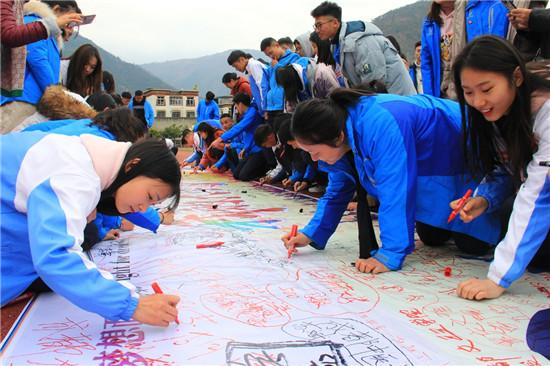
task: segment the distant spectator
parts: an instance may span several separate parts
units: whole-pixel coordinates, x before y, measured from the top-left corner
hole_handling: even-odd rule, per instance
[[[23,92],[5,95],[3,92],[0,98],[0,105],[11,104],[2,108],[2,121],[1,132],[6,133],[10,131],[22,121],[36,111],[35,105],[39,100],[47,87],[57,83],[59,79],[60,53],[63,43],[59,33],[51,34],[49,38],[40,40],[27,45]],[[76,1],[30,1],[24,5],[24,24],[39,22],[41,27],[59,17],[65,16],[64,20],[78,18],[74,13],[78,7]],[[10,66],[6,70],[2,69],[2,85],[11,79],[4,79],[4,71],[9,72]],[[9,57],[4,59],[4,51],[2,51],[2,67],[5,61],[9,66],[10,61]],[[13,58],[18,60],[19,70],[23,59],[20,54],[19,57]],[[4,13],[2,12],[2,28],[11,22],[4,23]],[[20,79],[13,85],[21,85]],[[2,34],[2,44],[4,44],[4,34]],[[2,11],[6,6],[2,3]]]
[[[331,51],[331,44],[329,40],[321,40],[316,32],[312,32],[309,37],[315,55],[317,56],[318,71],[327,74],[331,74],[333,78],[337,80],[339,86],[345,86],[347,85],[343,75],[338,76],[336,73],[336,63]],[[324,91],[320,89],[315,91],[315,95],[320,98],[327,97],[329,92],[334,88],[325,88]]]
[[[233,96],[239,93],[245,93],[252,98],[252,94],[250,85],[249,81],[245,78],[241,76],[239,76],[235,73],[225,73],[222,78],[222,82],[227,88],[231,90],[231,95]]]
[[[337,65],[336,74],[342,73],[351,87],[361,84],[367,84],[375,80],[384,82],[389,92],[393,94],[406,95],[416,94],[413,84],[404,65],[395,48],[388,39],[384,37],[382,31],[372,23],[362,21],[342,22],[342,9],[335,3],[325,1],[311,11],[311,15],[315,20],[314,28],[322,40],[330,39],[333,44],[333,55]]]
[[[201,122],[206,120],[215,119],[219,119],[220,115],[219,109],[218,105],[214,99],[215,95],[213,92],[209,91],[206,94],[205,99],[200,100],[199,104],[197,107],[197,122]]]
[[[67,89],[80,95],[86,97],[95,93],[100,92],[103,80],[102,69],[102,62],[98,49],[90,44],[84,44],[77,49],[68,59],[62,61],[61,74],[61,79],[62,83]]]
[[[276,61],[274,65],[270,67],[268,74],[269,75],[267,92],[266,97],[264,100],[264,109],[267,113],[267,119],[268,123],[272,124],[275,117],[284,112],[284,92],[282,88],[276,81],[276,73],[278,68],[283,67],[297,61],[301,57],[297,54],[292,52],[288,49],[285,50],[274,38],[269,37],[262,40],[260,47],[261,51],[267,56]]]
[[[255,59],[251,55],[239,50],[235,50],[230,53],[227,59],[228,64],[233,67],[238,71],[248,75],[252,96],[252,103],[255,104],[259,112],[263,115],[264,111],[263,106],[264,102],[263,101],[266,96],[266,88],[268,76],[267,75],[267,68],[265,64]]]
[[[126,106],[129,105],[130,101],[131,101],[132,97],[131,93],[129,91],[125,91],[121,93],[121,97],[122,105]]]
[[[295,52],[294,44],[291,38],[289,37],[283,37],[278,40],[278,42],[285,51],[288,50],[292,51],[290,52]]]
[[[108,71],[104,70],[103,73],[103,89],[107,94],[111,95],[114,100],[118,106],[122,106],[122,100],[120,95],[116,93],[116,84],[113,75]]]
[[[152,106],[150,102],[146,100],[141,90],[136,90],[134,97],[128,105],[129,109],[133,110],[135,116],[145,123],[148,128],[152,127],[154,123],[154,111]]]
[[[421,41],[416,41],[415,46],[414,61],[410,64],[409,69],[409,73],[415,87],[418,93],[421,94],[423,93],[422,77],[421,66]]]
[[[310,32],[306,32],[297,36],[294,42],[296,53],[302,57],[314,57],[314,54],[311,42],[309,38],[310,36]]]

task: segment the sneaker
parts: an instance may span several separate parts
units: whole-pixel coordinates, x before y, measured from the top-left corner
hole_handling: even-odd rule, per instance
[[[320,185],[316,185],[314,186],[309,188],[308,191],[308,192],[313,193],[324,193],[326,189],[325,188],[325,187]]]

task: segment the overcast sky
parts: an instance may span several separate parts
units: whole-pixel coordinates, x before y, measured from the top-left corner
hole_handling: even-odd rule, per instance
[[[293,39],[298,35],[307,31],[312,31],[313,19],[309,14],[311,10],[321,3],[321,0],[278,0],[274,1],[256,0],[200,0],[196,1],[182,0],[76,0],[85,15],[96,14],[94,23],[80,27],[80,33],[108,51],[120,57],[126,61],[139,64],[151,62],[198,57],[223,51],[228,49],[245,48],[258,49],[262,39],[269,36],[276,38],[289,36]],[[417,0],[340,0],[336,2],[343,8],[343,20],[370,20],[393,9],[415,2]]]

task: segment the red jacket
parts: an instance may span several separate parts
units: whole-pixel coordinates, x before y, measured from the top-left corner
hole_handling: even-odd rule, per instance
[[[22,0],[2,0],[1,3],[0,13],[1,19],[0,25],[2,46],[13,48],[18,47],[44,39],[48,38],[48,31],[42,22],[34,22],[26,24],[23,24],[23,14],[22,9],[24,1]]]
[[[210,156],[209,151],[210,145],[208,145],[207,147],[206,145],[206,150],[202,157],[200,161],[200,165],[205,169],[209,167],[211,165],[217,162],[217,159],[214,159]],[[214,134],[214,140],[218,139],[224,132],[224,131],[220,129],[216,129],[215,133]]]
[[[237,82],[231,91],[231,95],[233,96],[239,93],[245,93],[249,95],[252,99],[252,95],[250,86],[249,81],[245,78],[241,76],[240,76],[237,81]]]
[[[0,0],[0,38],[2,46],[1,53],[1,73],[0,77],[1,83],[2,96],[9,97],[16,97],[22,95],[26,63],[26,49],[25,45],[44,39],[48,38],[48,31],[43,22],[34,22],[27,24],[23,24],[23,8],[24,0]]]

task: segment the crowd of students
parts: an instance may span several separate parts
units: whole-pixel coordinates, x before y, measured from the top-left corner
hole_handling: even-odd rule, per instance
[[[197,124],[182,133],[182,145],[193,147],[193,154],[179,165],[165,143],[142,138],[154,122],[154,111],[141,92],[116,94],[113,75],[103,70],[101,57],[93,45],[83,45],[67,60],[60,59],[58,37],[68,40],[81,13],[75,1],[31,1],[25,5],[25,25],[10,24],[27,35],[25,78],[2,79],[3,132],[25,130],[2,136],[2,232],[3,246],[18,243],[18,255],[2,250],[2,305],[39,280],[80,306],[112,319],[133,319],[164,326],[175,319],[177,297],[158,295],[137,298],[130,285],[117,283],[86,260],[81,251],[86,226],[97,206],[100,239],[117,238],[115,228],[132,229],[132,225],[119,216],[140,211],[171,196],[177,205],[181,166],[230,173],[241,181],[278,182],[296,191],[313,189],[325,191],[310,222],[294,238],[283,234],[284,245],[290,250],[306,246],[324,250],[350,201],[357,200],[359,256],[354,265],[360,272],[377,273],[400,270],[415,244],[415,232],[425,245],[442,246],[451,243],[468,256],[494,256],[485,279],[470,279],[457,285],[457,296],[473,300],[498,297],[530,267],[547,270],[550,265],[550,43],[550,14],[545,1],[433,1],[422,27],[422,40],[415,44],[415,60],[409,64],[395,39],[367,21],[342,21],[342,10],[336,3],[324,2],[311,11],[315,29],[294,39],[265,37],[259,48],[271,61],[258,60],[240,50],[231,51],[226,60],[238,73],[225,73],[220,80],[233,95],[234,113],[221,115],[212,91],[197,106]],[[85,294],[64,282],[60,263],[89,285]],[[369,202],[378,201],[379,238],[375,235]],[[11,17],[21,16],[22,1],[10,1]],[[11,43],[11,59],[19,57],[16,47],[26,42]],[[458,201],[470,189],[474,194],[462,204]],[[460,218],[448,220],[450,210],[456,210]],[[109,292],[112,297],[94,296],[94,291]],[[3,11],[2,40],[4,56],[5,23]]]
[[[529,268],[547,270],[550,266],[550,69],[548,35],[550,31],[550,13],[544,0],[518,3],[495,1],[437,1],[432,3],[422,27],[422,40],[415,44],[415,59],[410,65],[393,36],[386,37],[374,24],[361,21],[343,22],[341,9],[336,3],[324,2],[312,11],[315,32],[298,36],[295,41],[267,37],[261,41],[260,50],[270,59],[269,63],[238,50],[228,54],[227,63],[246,76],[228,73],[221,78],[234,96],[237,124],[227,114],[221,118],[232,122],[212,127],[218,120],[203,121],[196,137],[191,130],[185,131],[183,143],[194,147],[195,152],[184,164],[193,164],[201,154],[208,157],[208,164],[200,161],[198,169],[214,166],[213,171],[231,170],[235,179],[282,183],[298,191],[315,182],[326,189],[310,222],[293,239],[287,233],[282,239],[288,250],[306,246],[323,250],[352,199],[357,200],[359,255],[354,265],[361,272],[379,273],[401,269],[406,258],[414,249],[415,232],[425,245],[441,246],[453,243],[466,257],[493,258],[486,279],[468,279],[457,286],[457,295],[472,301],[498,297]],[[378,199],[379,240],[374,233],[368,196]],[[468,190],[474,191],[463,207],[458,203]],[[448,221],[452,209],[457,209],[458,219]]]

